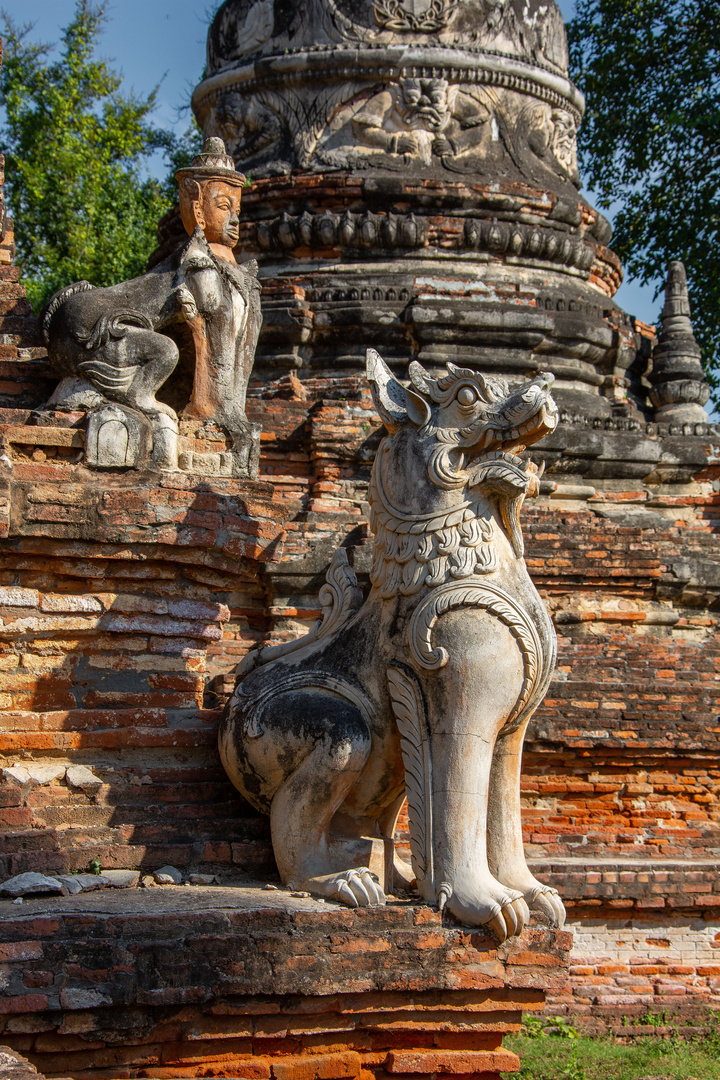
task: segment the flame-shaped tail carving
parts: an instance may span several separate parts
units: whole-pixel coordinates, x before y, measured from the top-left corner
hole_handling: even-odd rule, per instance
[[[418,881],[428,881],[432,889],[433,873],[432,779],[431,772],[431,762],[425,705],[421,689],[413,675],[399,667],[389,666],[387,670],[388,686],[393,709],[401,740],[401,746],[405,770],[412,864]]]

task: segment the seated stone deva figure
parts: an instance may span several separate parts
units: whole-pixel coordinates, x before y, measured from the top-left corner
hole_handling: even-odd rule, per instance
[[[272,841],[280,876],[287,885],[356,907],[382,904],[390,888],[417,889],[423,898],[469,925],[488,925],[501,941],[520,932],[534,910],[555,926],[562,926],[566,912],[556,891],[533,877],[524,856],[520,812],[520,769],[524,730],[549,686],[556,653],[554,626],[525,568],[519,515],[523,500],[539,492],[539,471],[519,453],[555,429],[559,414],[550,392],[554,376],[542,373],[518,388],[448,363],[447,374],[435,379],[416,362],[410,363],[410,387],[398,383],[375,350],[368,350],[367,372],[377,410],[387,431],[375,458],[369,492],[374,543],[370,593],[364,601],[344,548],[337,550],[320,595],[324,619],[304,638],[250,652],[238,668],[238,680],[220,726],[219,753],[231,781],[255,808],[270,815]],[[412,868],[398,859],[393,842],[396,820],[407,794]]]
[[[88,409],[86,460],[89,465],[109,467],[135,466],[169,470],[178,469],[178,419],[174,410],[155,396],[176,369],[183,349],[194,351],[192,395],[182,415],[216,423],[232,441],[230,474],[239,477],[256,476],[260,429],[245,418],[245,398],[261,321],[256,262],[238,265],[233,252],[239,236],[239,210],[245,178],[236,168],[221,139],[211,137],[189,167],[178,171],[182,222],[191,239],[147,274],[110,287],[97,288],[85,281],[66,287],[51,298],[40,319],[51,363],[64,377],[45,408],[57,410]]]

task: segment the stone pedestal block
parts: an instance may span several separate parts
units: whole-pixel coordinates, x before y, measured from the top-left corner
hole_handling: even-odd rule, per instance
[[[485,931],[446,925],[432,908],[395,900],[383,908],[351,910],[262,888],[181,888],[170,887],[25,902],[21,908],[0,902],[0,933],[9,986],[0,1008],[2,1040],[46,1076],[114,1080],[131,1078],[236,1077],[248,1080],[374,1080],[419,1077],[477,1077],[489,1080],[519,1068],[517,1056],[502,1047],[503,1035],[518,1030],[523,1010],[542,1009],[546,992],[564,986],[571,935],[538,927],[500,947]]]

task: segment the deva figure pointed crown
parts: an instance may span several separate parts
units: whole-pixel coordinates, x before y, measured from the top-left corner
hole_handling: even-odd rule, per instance
[[[204,141],[202,152],[194,157],[190,165],[177,171],[175,175],[177,180],[190,179],[201,181],[212,180],[220,180],[233,185],[243,187],[247,181],[245,175],[236,170],[233,158],[228,154],[223,140],[218,137],[210,137]]]

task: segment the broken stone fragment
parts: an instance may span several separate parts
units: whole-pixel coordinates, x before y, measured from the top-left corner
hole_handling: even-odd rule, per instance
[[[110,886],[110,883],[106,874],[97,875],[84,873],[86,874],[75,874],[60,875],[58,880],[62,882],[71,894],[75,895],[81,892],[92,891]]]
[[[103,612],[103,606],[99,599],[93,596],[57,594],[48,594],[43,597],[39,609],[44,612],[70,613],[75,612]]]
[[[0,1079],[5,1080],[42,1080],[34,1067],[23,1057],[7,1046],[1,1046],[0,1051]]]
[[[179,600],[170,600],[168,604],[169,613],[174,616],[182,618],[224,622],[230,618],[230,610],[226,605],[193,600],[181,599]]]
[[[0,587],[0,604],[4,607],[29,607],[34,608],[38,607],[40,600],[40,595],[38,591],[34,589],[15,587]]]
[[[140,871],[126,870],[118,869],[120,870],[103,870],[102,876],[107,882],[110,887],[117,888],[131,888],[138,884],[140,877]]]
[[[82,886],[77,880],[75,875],[61,875],[58,879],[70,895],[76,895],[83,891]]]
[[[5,881],[0,887],[0,894],[16,897],[22,897],[27,895],[55,893],[62,894],[65,887],[59,879],[34,872],[26,872]]]
[[[112,1004],[112,1001],[110,997],[94,989],[72,988],[66,988],[60,991],[60,1004],[65,1009],[90,1009]]]
[[[66,779],[69,786],[80,789],[87,795],[95,795],[102,785],[102,781],[88,768],[82,765],[74,765],[67,768],[66,775]]]
[[[191,874],[189,877],[190,884],[200,886],[207,886],[220,884],[220,880],[217,875],[197,873],[199,874]]]
[[[16,765],[2,769],[2,774],[5,781],[17,785],[23,785],[30,782],[30,775],[28,769],[23,766]]]
[[[66,766],[63,764],[28,764],[25,768],[29,775],[29,779],[39,785],[50,784],[53,780],[64,778],[66,771]]]
[[[155,871],[153,875],[154,879],[157,884],[169,884],[180,885],[182,882],[182,874],[177,868],[170,866],[165,866]]]
[[[2,769],[2,775],[6,782],[23,786],[29,783],[36,785],[43,785],[63,777],[66,771],[66,766],[57,764],[38,764],[30,762],[25,765],[15,765]]]

